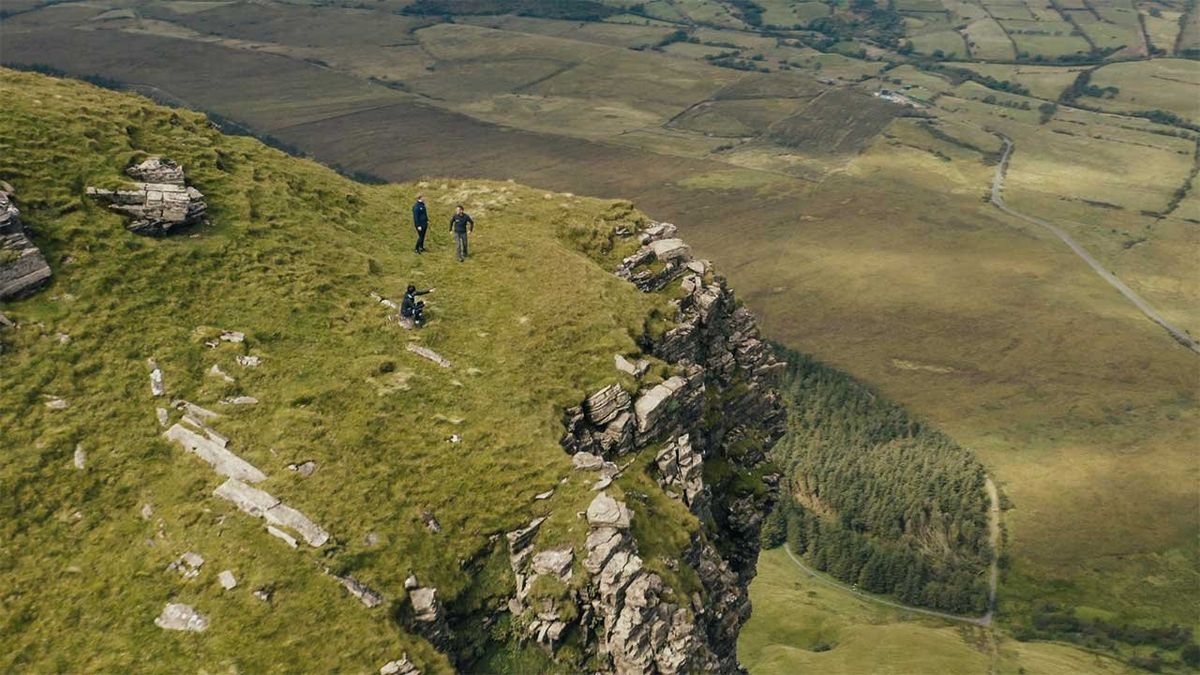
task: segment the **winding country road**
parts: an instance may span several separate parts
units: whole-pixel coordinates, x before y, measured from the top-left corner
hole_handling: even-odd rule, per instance
[[[1000,537],[1000,506],[997,488],[991,478],[987,477],[985,481],[985,488],[989,497],[989,539],[994,553],[989,573],[989,596],[987,613],[979,617],[952,614],[898,603],[859,590],[825,575],[813,569],[800,560],[785,542],[783,549],[793,563],[818,583],[849,593],[868,601],[906,611],[934,617],[955,622],[977,625],[985,628],[991,625],[995,603],[999,571],[998,564]]]
[[[996,169],[991,190],[991,203],[1004,213],[1044,228],[1060,239],[1082,259],[1102,278],[1115,288],[1152,321],[1164,329],[1177,341],[1192,351],[1200,354],[1200,344],[1185,331],[1168,322],[1148,303],[1095,259],[1065,231],[1049,222],[1017,211],[1006,205],[1003,199],[1003,187],[1008,168],[1015,145],[1012,140],[1002,134],[995,134],[1005,143],[1002,157]]]

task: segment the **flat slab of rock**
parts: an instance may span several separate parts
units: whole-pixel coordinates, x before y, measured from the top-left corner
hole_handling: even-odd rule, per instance
[[[605,527],[610,527],[618,529],[629,529],[631,517],[625,504],[614,499],[602,491],[593,500],[587,508],[586,514],[589,525],[594,528]]]
[[[551,549],[534,554],[532,561],[532,569],[537,574],[550,575],[566,581],[569,576],[574,558],[572,547],[567,546],[561,548]]]
[[[87,455],[81,444],[77,444],[74,451],[73,462],[75,468],[81,470],[85,468]]]
[[[208,619],[189,605],[177,603],[168,603],[154,622],[159,627],[168,630],[195,632],[202,632],[206,630],[209,624]]]
[[[231,570],[224,570],[218,574],[218,580],[221,586],[226,590],[231,590],[237,587],[237,582]]]
[[[648,246],[654,253],[657,259],[664,262],[672,260],[679,259],[686,261],[691,259],[691,248],[683,240],[675,238],[663,239],[650,242]]]
[[[428,348],[412,343],[408,343],[406,347],[408,351],[418,355],[431,361],[444,368],[451,368],[451,363],[440,355]]]
[[[219,442],[190,430],[178,423],[173,425],[164,433],[164,437],[178,444],[210,464],[216,472],[229,478],[252,483],[262,482],[267,478],[264,473],[227,449]]]
[[[323,545],[329,540],[329,534],[300,511],[282,503],[279,499],[262,490],[250,486],[234,478],[230,478],[216,488],[213,494],[232,502],[241,510],[253,516],[263,518],[268,524],[268,530],[284,528],[297,532],[311,546],[315,548]]]

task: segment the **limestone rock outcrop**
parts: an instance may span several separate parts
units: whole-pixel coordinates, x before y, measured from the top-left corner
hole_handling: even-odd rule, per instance
[[[186,186],[186,178],[182,167],[170,159],[158,157],[152,157],[126,170],[126,174],[138,182],[131,189],[111,190],[88,187],[87,194],[130,218],[127,229],[138,234],[153,236],[162,236],[182,227],[198,224],[204,220],[207,210],[203,194],[193,187]]]
[[[20,219],[20,213],[14,203],[11,188],[5,183],[0,183],[0,300],[11,300],[28,296],[47,283],[52,273],[41,251],[33,244]]]
[[[663,380],[647,378],[649,359],[614,358],[614,379],[631,374],[640,390],[630,392],[615,380],[564,412],[562,446],[572,457],[574,469],[602,473],[593,490],[601,490],[582,514],[589,527],[584,550],[577,557],[560,548],[540,550],[536,535],[542,518],[508,534],[510,562],[518,583],[510,608],[526,635],[551,651],[574,632],[607,663],[606,670],[628,673],[741,672],[735,649],[740,629],[751,613],[747,587],[755,574],[762,515],[771,509],[777,482],[772,475],[762,476],[762,490],[734,490],[733,477],[757,476],[768,449],[784,433],[784,410],[772,385],[775,373],[783,367],[760,336],[752,313],[737,304],[732,292],[706,261],[696,260],[672,224],[654,224],[638,233],[618,230],[615,235],[637,237],[640,248],[617,268],[616,274],[650,293],[678,282],[675,325],[660,335],[643,337],[644,354],[668,365]],[[615,458],[645,450],[653,452],[651,472],[667,496],[678,500],[696,515],[701,527],[682,556],[665,564],[691,566],[703,590],[681,598],[657,573],[647,570],[631,528],[638,511],[605,490],[620,473]],[[573,564],[584,574],[556,596],[533,598],[530,590],[539,578],[574,579]],[[730,465],[722,484],[706,485],[703,465],[712,459]]]

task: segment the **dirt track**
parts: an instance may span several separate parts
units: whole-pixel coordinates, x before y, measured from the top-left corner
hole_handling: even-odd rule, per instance
[[[1115,288],[1152,321],[1164,329],[1177,341],[1192,351],[1200,354],[1200,344],[1185,331],[1168,322],[1149,304],[1095,259],[1065,231],[1049,222],[1017,211],[1007,206],[1003,199],[1003,190],[1006,174],[1015,145],[1009,138],[1001,134],[997,134],[1005,144],[1001,160],[997,166],[991,189],[991,203],[1004,213],[1044,228],[1064,242],[1102,278]]]

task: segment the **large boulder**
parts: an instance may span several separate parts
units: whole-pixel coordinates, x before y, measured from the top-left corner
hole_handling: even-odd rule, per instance
[[[108,204],[110,209],[122,213],[131,219],[127,227],[131,231],[142,235],[161,236],[183,227],[203,222],[207,207],[202,193],[192,187],[185,185],[185,175],[181,166],[169,159],[154,157],[127,169],[126,174],[139,181],[133,188],[125,190],[108,190],[91,187],[86,188],[88,195]]]
[[[48,282],[51,276],[51,271],[43,255],[30,239],[20,219],[20,213],[13,201],[8,184],[0,184],[0,300],[9,300],[24,297],[31,294]]]

